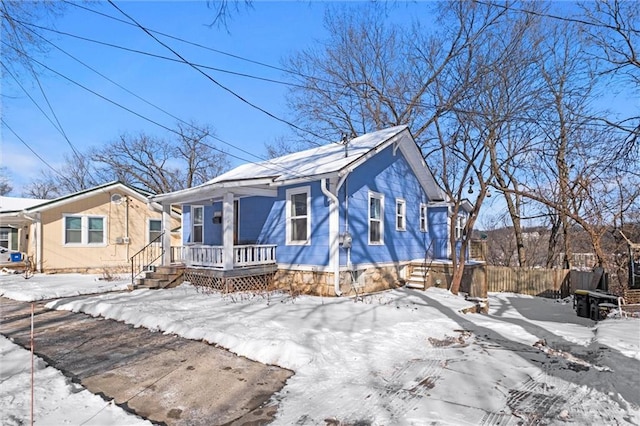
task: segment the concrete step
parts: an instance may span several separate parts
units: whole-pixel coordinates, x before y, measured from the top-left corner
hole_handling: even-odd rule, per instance
[[[424,283],[422,282],[418,282],[410,280],[406,282],[405,287],[413,289],[417,289],[424,290],[425,288]]]

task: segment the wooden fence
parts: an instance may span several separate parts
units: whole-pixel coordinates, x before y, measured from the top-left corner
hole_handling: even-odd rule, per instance
[[[538,269],[492,266],[486,266],[488,292],[510,292],[552,298],[563,298],[572,294],[577,289],[595,289],[594,272],[573,271],[562,269]]]

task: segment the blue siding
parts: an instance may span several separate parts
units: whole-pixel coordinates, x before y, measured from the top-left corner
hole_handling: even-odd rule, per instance
[[[325,197],[320,188],[320,181],[310,183],[290,186],[279,188],[277,198],[273,204],[259,238],[260,241],[266,244],[277,244],[277,258],[279,263],[327,266],[329,259],[329,233],[328,216],[329,208]],[[303,186],[310,186],[311,192],[311,224],[310,245],[286,245],[286,190]]]
[[[239,244],[271,244],[270,241],[263,239],[263,230],[267,227],[267,222],[276,200],[272,197],[250,197],[239,199],[239,236],[238,240]]]
[[[340,223],[339,232],[343,234],[348,229],[353,238],[351,260],[353,264],[398,262],[425,258],[427,251],[436,258],[445,258],[447,254],[447,206],[429,207],[427,212],[428,232],[420,231],[420,203],[429,204],[427,197],[400,150],[394,154],[391,145],[354,170],[347,178],[338,195],[340,202]],[[319,181],[278,188],[278,197],[247,197],[239,200],[240,223],[238,240],[240,244],[276,244],[278,263],[323,266],[329,265],[329,202],[322,192]],[[310,245],[286,245],[286,190],[304,186],[311,187],[311,222]],[[369,190],[384,196],[384,245],[372,245],[368,244],[369,226],[368,216]],[[214,211],[222,211],[221,201],[205,207],[204,244],[222,245],[222,225],[213,223]],[[396,230],[396,199],[404,199],[406,208],[405,219],[405,230]],[[189,243],[191,231],[191,213],[189,205],[183,205],[183,243]],[[347,262],[347,249],[340,248],[340,263],[343,267]],[[348,212],[345,206],[345,199],[348,204]]]
[[[430,244],[431,233],[438,224],[429,222],[429,232],[421,232],[420,227],[420,204],[429,202],[427,197],[407,162],[399,150],[393,155],[393,147],[390,146],[356,169],[347,179],[349,230],[353,238],[353,247],[351,253],[352,263],[381,263],[423,259]],[[368,214],[369,191],[384,195],[384,222],[383,245],[369,245],[368,238],[369,229]],[[405,225],[406,231],[396,230],[396,199],[404,199],[406,208]],[[346,250],[341,249],[341,264],[346,264]],[[344,220],[341,219],[341,230],[344,230]],[[340,217],[344,218],[344,206]],[[344,199],[344,190],[340,198]]]
[[[436,207],[430,207],[428,210],[428,217],[429,231],[433,238],[433,256],[437,259],[446,259],[448,256],[447,250],[448,244],[448,208],[445,206],[440,206]]]

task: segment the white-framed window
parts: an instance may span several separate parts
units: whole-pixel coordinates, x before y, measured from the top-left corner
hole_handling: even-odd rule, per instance
[[[396,230],[401,231],[406,231],[406,203],[404,199],[396,198]]]
[[[63,239],[64,245],[73,245],[102,246],[106,245],[107,238],[106,233],[106,217],[102,216],[84,215],[63,215],[64,226],[63,231]]]
[[[159,244],[163,243],[158,239],[162,233],[162,219],[148,219],[147,227],[148,231],[148,243],[155,241]]]
[[[11,233],[10,228],[6,227],[1,227],[0,230],[0,247],[7,249],[11,248],[10,247],[10,237]]]
[[[310,244],[311,221],[310,196],[310,186],[294,188],[286,190],[286,245],[303,245]]]
[[[204,206],[191,206],[192,230],[191,238],[191,242],[197,244],[203,244],[204,212]]]
[[[421,202],[420,207],[420,217],[419,221],[420,225],[420,231],[423,232],[427,232],[428,230],[427,208],[427,205]]]
[[[369,245],[384,244],[384,196],[381,194],[370,192],[369,195]]]
[[[455,239],[458,240],[462,238],[464,234],[464,229],[466,222],[466,220],[464,216],[458,215],[456,219],[455,230]]]

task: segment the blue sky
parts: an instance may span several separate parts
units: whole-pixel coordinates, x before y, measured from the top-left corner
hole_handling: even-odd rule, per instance
[[[244,152],[234,149],[232,145],[260,156],[265,154],[265,144],[290,133],[288,126],[247,105],[186,65],[113,48],[42,30],[49,41],[147,101],[184,120],[211,125],[218,137],[231,145],[217,144],[228,152],[233,166],[257,159]],[[117,2],[120,8],[146,27],[238,56],[276,66],[282,66],[282,59],[324,37],[323,18],[326,4],[318,2],[254,2],[252,7],[233,13],[226,28],[210,27],[215,12],[203,2],[141,2]],[[121,134],[143,132],[164,137],[172,137],[166,130],[116,106],[50,71],[44,71],[39,77],[45,93],[70,142],[80,151],[115,139]],[[3,119],[22,139],[55,169],[62,164],[64,154],[71,155],[71,146],[11,77],[4,74],[2,84]],[[172,53],[139,29],[71,5],[54,24],[58,31],[147,52],[171,57]],[[62,75],[99,93],[103,96],[167,127],[175,128],[176,120],[124,91],[52,46],[46,56],[38,56],[39,61]],[[215,71],[206,71],[216,81],[278,117],[289,119],[285,101],[287,86]],[[291,81],[290,77],[279,71],[170,39],[160,38],[189,61],[235,72],[276,80]],[[20,196],[23,187],[46,166],[3,125],[1,163],[8,167],[14,190],[11,195]],[[22,85],[51,119],[55,121],[36,83],[30,78],[20,78]],[[121,19],[127,19],[105,1],[81,5]]]

